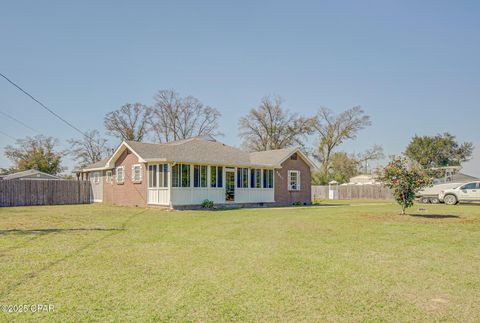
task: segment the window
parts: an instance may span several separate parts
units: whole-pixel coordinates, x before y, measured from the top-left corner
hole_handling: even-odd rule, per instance
[[[140,164],[136,164],[132,166],[132,181],[137,183],[142,181],[142,171],[141,166]]]
[[[215,166],[210,166],[210,186],[214,188],[219,188],[223,187],[223,167]]]
[[[190,165],[188,165],[182,164],[182,177],[181,179],[182,187],[190,187]]]
[[[106,182],[108,183],[112,183],[112,171],[106,171]]]
[[[300,190],[300,172],[295,170],[291,170],[289,171],[288,172],[288,189],[291,190]]]
[[[168,164],[159,164],[155,165],[149,165],[149,174],[148,179],[149,177],[148,186],[149,188],[153,188],[168,187]]]
[[[93,180],[95,184],[101,183],[100,182],[100,173],[98,172],[94,172],[93,175]]]
[[[158,169],[158,165],[149,165],[148,170],[148,178],[149,176],[148,187],[151,188],[156,188],[157,186],[157,178],[158,174],[157,169]]]
[[[190,165],[182,164],[177,164],[172,167],[172,186],[175,187],[190,187]]]
[[[261,178],[261,170],[259,169],[251,169],[250,180],[250,187],[253,188],[260,188],[262,187]]]
[[[207,187],[207,166],[194,165],[194,187]]]
[[[124,166],[119,166],[121,167],[117,167],[116,172],[116,182],[120,184],[124,182]]]
[[[248,168],[237,168],[237,187],[240,188],[248,188]]]
[[[461,187],[462,190],[466,190],[475,189],[477,188],[477,183],[469,183]]]
[[[266,188],[273,188],[273,170],[263,170],[263,187]]]

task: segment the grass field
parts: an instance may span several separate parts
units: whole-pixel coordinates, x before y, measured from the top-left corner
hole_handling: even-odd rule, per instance
[[[55,311],[50,313],[0,313],[0,321],[20,320],[99,321],[169,321],[413,321],[480,321],[480,205],[447,206],[443,205],[416,206],[409,210],[409,216],[399,216],[399,206],[388,203],[349,202],[327,206],[271,209],[246,209],[222,211],[168,211],[95,205],[0,208],[0,304],[53,304]]]

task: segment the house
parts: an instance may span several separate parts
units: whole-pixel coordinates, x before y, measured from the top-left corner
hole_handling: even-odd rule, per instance
[[[212,200],[215,204],[226,205],[233,204],[243,206],[290,205],[294,203],[311,204],[311,169],[315,166],[299,148],[291,148],[251,153],[226,145],[211,138],[196,137],[162,144],[152,144],[129,141],[123,141],[110,158],[77,171],[77,178],[92,181],[92,192],[94,201],[129,206],[159,206],[175,208],[184,208],[199,207],[204,200]]]
[[[352,185],[352,184],[356,185],[375,184],[377,183],[374,176],[373,175],[365,174],[360,174],[362,175],[355,176],[349,179],[349,183],[348,184]]]
[[[7,175],[2,175],[2,177],[0,180],[57,180],[62,179],[56,176],[39,171],[34,169],[29,169],[31,170],[22,171]]]

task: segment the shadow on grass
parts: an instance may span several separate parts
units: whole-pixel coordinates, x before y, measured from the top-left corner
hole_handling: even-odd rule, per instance
[[[111,231],[106,234],[92,241],[87,243],[74,251],[48,263],[42,267],[38,268],[33,271],[28,273],[21,278],[17,280],[13,283],[9,285],[5,286],[4,290],[0,290],[0,300],[6,296],[18,287],[35,278],[41,274],[48,271],[53,267],[61,263],[68,261],[70,258],[74,258],[80,256],[82,252],[91,248],[105,240],[118,234],[126,230],[127,225],[136,217],[148,210],[142,210],[139,212],[135,213],[130,216],[122,223],[121,228],[117,229],[104,229],[100,228],[86,229],[63,229],[66,230],[90,230],[104,231]],[[20,231],[33,231],[31,230],[17,230]],[[10,230],[2,230],[5,231],[12,231]],[[45,229],[48,230],[53,230],[51,229]]]
[[[456,218],[460,218],[460,216],[447,214],[409,214],[409,216],[416,217],[420,217],[434,219],[441,219]]]
[[[320,206],[318,207],[325,206],[349,206],[352,204],[344,203],[319,203],[317,204],[312,204],[312,206]]]
[[[0,230],[0,235],[12,234],[21,235],[30,235],[28,234],[40,235],[52,233],[57,233],[85,231],[123,231],[126,229],[122,228],[73,228],[71,229],[32,229],[28,230],[16,229]]]

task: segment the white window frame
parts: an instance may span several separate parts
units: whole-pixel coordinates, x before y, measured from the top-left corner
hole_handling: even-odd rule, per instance
[[[110,170],[108,171],[106,171],[106,177],[105,175],[106,179],[105,178],[106,182],[107,183],[112,183],[112,171]]]
[[[162,163],[160,164],[148,164],[148,188],[153,189],[161,189],[168,188],[168,181],[169,171],[170,173],[169,167],[167,163]],[[154,173],[152,177],[153,168],[155,168],[155,172]],[[156,182],[155,186],[153,185],[152,180]]]
[[[288,190],[293,191],[300,191],[300,171],[296,170],[289,170],[288,172],[288,176],[287,180]],[[292,174],[296,174],[296,186],[294,189],[292,186]]]
[[[133,183],[141,183],[142,181],[142,165],[140,164],[135,164],[133,165],[132,166],[132,173],[131,178]],[[134,177],[136,176],[136,170],[138,167],[138,178]]]
[[[121,184],[123,184],[125,180],[125,168],[124,166],[120,166],[116,168],[116,174],[115,179],[116,177],[116,183]],[[122,176],[120,180],[119,178],[119,170],[121,170],[121,171]]]

